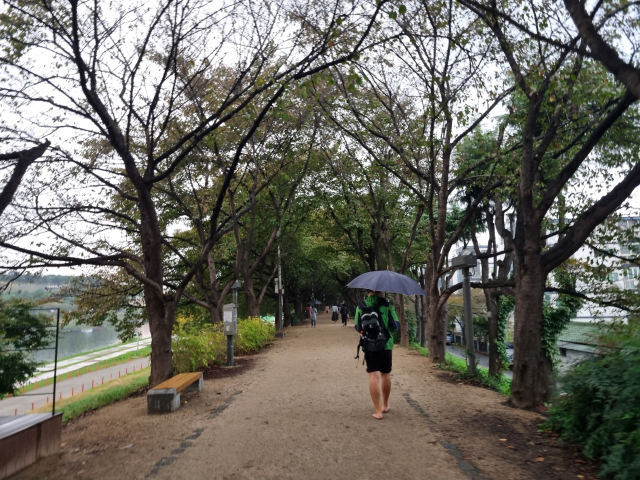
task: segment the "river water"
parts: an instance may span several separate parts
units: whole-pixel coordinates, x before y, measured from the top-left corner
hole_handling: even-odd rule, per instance
[[[69,325],[60,329],[58,348],[58,359],[78,354],[108,347],[121,343],[117,336],[115,328],[110,324],[106,324],[98,327]],[[54,361],[54,350],[41,350],[33,354],[36,361],[45,363]],[[55,348],[55,341],[53,341],[50,346]]]

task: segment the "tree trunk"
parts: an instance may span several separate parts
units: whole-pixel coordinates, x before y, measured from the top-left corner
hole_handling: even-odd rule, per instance
[[[424,348],[428,348],[427,329],[428,303],[428,297],[424,296],[421,296],[422,303],[421,316],[421,326],[420,324],[421,332],[421,346]]]
[[[244,286],[245,298],[250,318],[251,317],[260,317],[260,305],[254,291],[253,285],[253,281],[250,275],[245,275],[244,280]]]
[[[214,326],[222,322],[220,311],[217,306],[210,306],[210,314],[211,322]]]
[[[172,330],[175,319],[175,305],[173,302],[166,304],[156,295],[149,296],[146,291],[148,287],[145,288],[146,306],[151,334],[151,372],[149,380],[149,386],[153,387],[163,382],[173,376],[172,353],[171,345],[172,341]]]
[[[534,247],[516,255],[515,298],[514,355],[513,382],[509,402],[513,407],[528,409],[544,404],[550,397],[548,360],[543,352],[541,339],[543,332],[543,301],[546,276],[540,263],[540,249]]]
[[[286,327],[291,325],[291,313],[290,309],[288,296],[285,294],[283,296],[283,300],[284,322],[284,326]]]
[[[441,309],[441,322],[443,326],[444,339],[445,349],[446,351],[446,332],[448,329],[448,319],[449,321],[448,312],[448,303],[449,302],[445,303]]]
[[[445,362],[445,331],[438,305],[440,296],[437,280],[432,271],[434,263],[430,260],[425,273],[425,284],[427,296],[427,321],[426,330],[427,344],[429,351],[429,360],[433,363],[439,364]]]
[[[501,374],[501,361],[496,344],[496,340],[498,336],[498,315],[497,296],[493,295],[489,289],[484,289],[485,297],[488,313],[489,348],[489,374],[492,376],[496,376]]]
[[[275,322],[275,324],[276,330],[280,330],[281,312],[279,297],[279,294],[275,294],[274,297],[276,305]]]
[[[168,379],[173,375],[172,354],[171,344],[176,305],[179,299],[166,302],[161,287],[164,283],[162,234],[159,224],[158,219],[148,187],[137,185],[139,199],[138,203],[140,215],[140,238],[144,261],[143,265],[146,278],[155,283],[156,286],[144,284],[144,292],[145,304],[152,338],[151,372],[148,383],[151,388]]]
[[[400,325],[400,346],[408,347],[409,343],[408,324],[406,317],[404,302],[404,296],[401,294],[394,294],[395,300],[395,309],[398,316],[399,321]]]
[[[421,311],[421,307],[422,301],[421,296],[417,295],[415,297],[415,305],[416,327],[416,337],[415,341],[420,344],[422,337],[422,328],[421,324],[422,324],[421,318],[422,316]]]

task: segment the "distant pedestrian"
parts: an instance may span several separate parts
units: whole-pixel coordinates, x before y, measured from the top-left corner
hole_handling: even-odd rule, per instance
[[[325,305],[325,313],[329,313],[330,309],[331,308],[327,305],[326,307]]]
[[[332,320],[333,322],[337,322],[338,320],[338,314],[339,310],[337,305],[333,305],[332,308]]]
[[[311,306],[310,309],[310,315],[311,323],[311,327],[315,328],[316,327],[317,315],[317,310],[315,306]]]
[[[306,307],[305,312],[306,310],[306,318],[309,319],[310,317],[310,308],[312,307]]]
[[[347,326],[348,319],[348,315],[349,311],[348,308],[344,302],[341,307],[341,313],[343,326]]]
[[[392,367],[392,359],[393,339],[390,334],[389,329],[397,330],[399,326],[398,319],[392,305],[382,297],[383,293],[368,290],[366,299],[358,305],[354,318],[355,328],[361,335],[357,358],[359,358],[359,349],[363,349],[369,375],[369,388],[371,397],[375,407],[374,418],[383,419],[383,413],[389,412],[389,399],[391,388],[390,374]]]

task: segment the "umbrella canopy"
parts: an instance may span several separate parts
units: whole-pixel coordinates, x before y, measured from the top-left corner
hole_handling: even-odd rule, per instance
[[[359,276],[350,282],[346,287],[353,288],[361,288],[376,291],[383,291],[393,293],[398,293],[408,295],[421,295],[426,296],[425,292],[416,281],[404,275],[387,270],[375,271],[365,273]]]
[[[322,304],[322,302],[317,300],[311,300],[309,303],[312,305],[318,305]]]

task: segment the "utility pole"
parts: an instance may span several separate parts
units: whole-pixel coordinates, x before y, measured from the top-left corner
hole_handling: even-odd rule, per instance
[[[284,288],[282,280],[281,256],[280,247],[280,229],[279,227],[277,232],[278,252],[278,297],[280,317],[279,320],[279,330],[283,330],[283,320],[284,316],[283,307],[283,298]]]
[[[476,362],[473,327],[472,304],[470,281],[470,268],[475,268],[477,265],[477,259],[475,255],[461,255],[452,259],[452,266],[462,269],[463,277],[463,283],[464,323],[467,351],[467,370],[469,374],[476,376]]]

